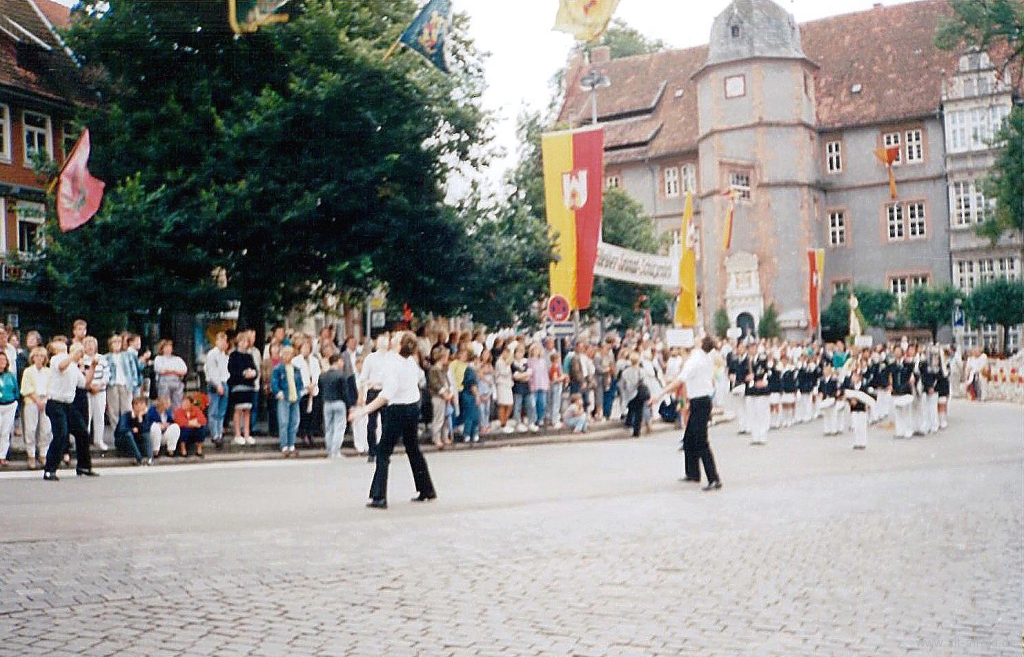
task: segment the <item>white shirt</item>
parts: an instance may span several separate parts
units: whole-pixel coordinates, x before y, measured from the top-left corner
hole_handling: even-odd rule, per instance
[[[368,389],[378,389],[382,387],[385,371],[385,358],[388,352],[376,351],[366,356],[364,360],[362,370],[359,377],[360,385]]]
[[[678,379],[686,385],[687,399],[693,399],[701,397],[710,397],[714,391],[714,364],[709,355],[699,348],[694,348],[684,364]]]
[[[173,375],[182,378],[187,374],[187,366],[184,361],[178,356],[172,354],[171,356],[158,355],[154,360],[154,369],[160,377],[165,375],[162,372],[170,371],[175,373]]]
[[[404,358],[390,351],[389,355],[382,359],[384,363],[383,384],[381,396],[387,399],[389,405],[398,405],[418,403],[421,399],[420,384],[424,374],[417,361],[412,357]]]
[[[204,364],[204,368],[207,384],[213,386],[226,384],[230,376],[228,368],[228,355],[215,346],[207,353]]]
[[[301,356],[297,356],[293,359],[292,363],[300,373],[303,387],[307,394],[314,396],[318,395],[317,385],[321,371],[319,360],[311,355],[310,357]]]
[[[85,377],[76,365],[72,363],[62,372],[59,367],[69,356],[65,354],[55,354],[50,361],[50,375],[48,383],[48,391],[46,396],[53,401],[70,404],[74,401],[76,388],[85,386]]]

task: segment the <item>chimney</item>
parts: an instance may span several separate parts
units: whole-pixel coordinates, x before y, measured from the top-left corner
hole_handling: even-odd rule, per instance
[[[610,46],[596,46],[591,50],[590,57],[590,64],[601,64],[608,63],[611,58]]]

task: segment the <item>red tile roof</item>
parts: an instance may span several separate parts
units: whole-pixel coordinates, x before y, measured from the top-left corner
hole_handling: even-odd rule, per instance
[[[31,0],[0,0],[0,47],[4,51],[0,61],[0,86],[63,104],[79,102],[85,98],[77,67],[41,14],[43,9],[33,4]],[[22,58],[17,55],[19,48],[27,57]]]
[[[70,8],[53,1],[54,0],[33,0],[38,8],[39,8],[54,27],[61,28],[65,28],[70,26],[70,20],[71,12]]]
[[[923,0],[813,21],[800,26],[803,48],[807,57],[820,67],[816,75],[817,118],[820,130],[893,122],[935,114],[940,108],[943,80],[956,71],[957,53],[938,50],[932,41],[940,20],[951,14],[946,0]],[[698,133],[696,86],[691,77],[706,62],[707,46],[612,60],[597,67],[611,78],[611,86],[597,91],[600,120],[606,124],[606,146],[616,161],[631,159],[617,149],[640,147],[641,137],[660,125],[660,130],[641,153],[648,158],[696,150]],[[590,121],[590,93],[579,90],[578,77],[590,68],[585,66],[569,72],[567,93],[558,122],[576,125]],[[658,104],[652,109],[650,100],[663,88]],[[862,90],[854,95],[852,87],[859,84]]]

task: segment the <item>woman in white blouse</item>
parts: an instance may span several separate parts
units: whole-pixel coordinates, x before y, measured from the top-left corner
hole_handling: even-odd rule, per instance
[[[370,501],[366,506],[376,509],[387,509],[387,487],[390,458],[396,444],[401,439],[410,463],[418,496],[413,498],[413,502],[424,502],[437,498],[425,459],[420,449],[418,439],[421,404],[421,387],[425,382],[425,376],[418,360],[418,341],[412,333],[401,332],[394,335],[391,342],[391,350],[384,363],[384,383],[380,393],[372,402],[354,409],[349,415],[350,424],[379,409],[383,409],[384,420],[382,437],[377,449],[376,468],[370,491]]]
[[[313,353],[312,342],[304,336],[297,334],[293,337],[293,343],[296,353],[293,364],[300,373],[305,393],[300,401],[300,419],[298,433],[298,438],[303,440],[307,447],[312,447],[313,443],[312,438],[315,428],[316,417],[315,408],[315,400],[319,393],[318,384],[321,371],[320,361]]]
[[[35,469],[37,464],[41,466],[45,465],[45,455],[52,438],[51,425],[45,412],[50,371],[47,366],[48,354],[44,347],[34,347],[30,354],[30,365],[24,372],[20,391],[23,398],[24,437],[29,469]]]
[[[157,355],[154,361],[154,370],[156,375],[157,397],[168,397],[171,401],[171,408],[176,409],[181,403],[184,397],[185,379],[187,372],[187,366],[182,358],[173,354],[174,342],[166,339],[158,342]]]

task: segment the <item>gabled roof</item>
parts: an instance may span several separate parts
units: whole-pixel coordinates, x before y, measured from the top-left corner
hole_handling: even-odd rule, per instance
[[[36,4],[33,0],[0,0],[0,88],[31,95],[59,104],[82,102],[86,97],[77,67],[53,30],[54,20],[62,21],[65,26],[71,17],[67,9],[46,0],[41,0],[45,5]]]
[[[809,60],[820,67],[816,74],[817,121],[821,131],[858,126],[891,123],[937,114],[941,106],[943,81],[956,71],[957,53],[936,49],[933,40],[940,21],[952,13],[946,0],[924,0],[813,21],[800,25],[803,50]],[[612,60],[595,66],[610,78],[612,86],[598,90],[599,121],[606,124],[606,148],[611,161],[663,156],[696,150],[698,134],[696,85],[690,77],[704,65],[709,50],[704,46]],[[591,66],[583,64],[567,74],[567,93],[558,121],[575,125],[590,122],[590,94],[579,89],[578,80]],[[662,86],[664,90],[656,107],[650,108],[650,100]],[[658,130],[642,148],[642,137]],[[1020,90],[1022,81],[1014,80],[1015,86]],[[854,85],[860,85],[859,93],[853,93]]]

